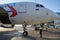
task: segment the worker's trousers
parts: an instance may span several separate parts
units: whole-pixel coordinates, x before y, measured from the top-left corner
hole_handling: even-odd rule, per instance
[[[40,30],[40,38],[42,38],[42,30]]]

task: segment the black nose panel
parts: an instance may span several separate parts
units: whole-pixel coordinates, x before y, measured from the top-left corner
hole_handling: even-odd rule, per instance
[[[11,23],[8,16],[8,12],[6,12],[1,6],[0,9],[0,21],[4,24],[11,24]]]

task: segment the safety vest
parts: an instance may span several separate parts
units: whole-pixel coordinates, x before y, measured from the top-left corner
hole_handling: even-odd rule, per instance
[[[42,27],[40,27],[39,30],[42,30]]]

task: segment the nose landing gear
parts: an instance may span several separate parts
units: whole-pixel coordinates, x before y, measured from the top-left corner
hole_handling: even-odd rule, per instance
[[[23,31],[23,36],[26,37],[28,36],[28,32],[26,28],[27,26],[27,25],[24,21],[23,29],[24,33]]]
[[[24,37],[27,37],[28,36],[28,32],[26,31],[24,31],[23,34]]]

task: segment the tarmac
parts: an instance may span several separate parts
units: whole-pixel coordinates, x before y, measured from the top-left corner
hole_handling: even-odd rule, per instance
[[[35,31],[33,27],[27,27],[27,30],[29,34],[27,37],[23,37],[22,35],[23,31],[23,28],[19,26],[15,26],[14,28],[4,28],[0,27],[0,40],[60,40],[60,29],[48,28],[47,30],[45,29],[44,28],[42,38],[39,37],[39,31]]]

